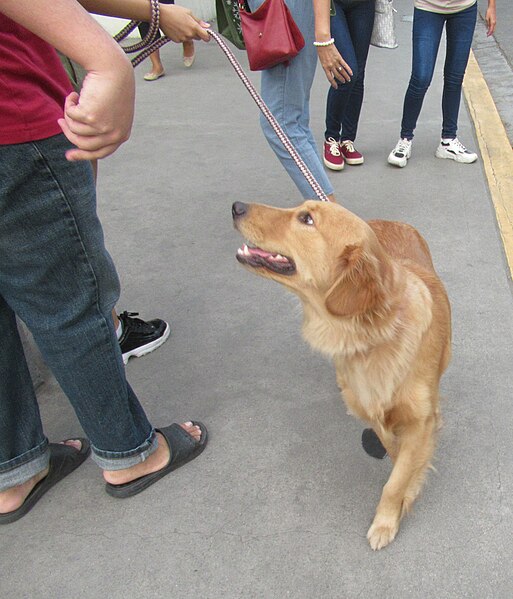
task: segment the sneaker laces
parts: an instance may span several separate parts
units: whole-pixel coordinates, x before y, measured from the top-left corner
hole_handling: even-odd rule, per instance
[[[458,138],[453,138],[452,140],[448,140],[449,144],[456,146],[455,150],[465,153],[469,153],[469,152],[465,146],[460,142]]]
[[[147,331],[148,328],[154,328],[144,320],[137,318],[133,318],[140,314],[136,312],[131,312],[125,311],[118,316],[121,321],[123,325],[123,332],[125,329],[125,327],[128,327],[135,332],[140,331]]]
[[[394,154],[400,153],[401,154],[405,154],[410,144],[410,141],[402,138],[403,139],[400,139],[396,146],[394,150]]]
[[[343,146],[348,150],[346,151],[353,153],[355,152],[355,148],[352,141],[350,140],[345,140],[340,144]]]
[[[329,149],[330,153],[334,156],[340,156],[341,154],[339,144],[340,143],[333,138],[331,137],[327,139],[325,143],[329,144]]]

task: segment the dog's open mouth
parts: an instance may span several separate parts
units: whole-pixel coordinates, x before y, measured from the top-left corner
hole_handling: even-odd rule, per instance
[[[279,274],[288,275],[294,274],[296,270],[293,260],[278,253],[271,253],[257,247],[252,247],[244,244],[238,249],[237,256],[237,260],[242,264],[257,268],[262,267]]]

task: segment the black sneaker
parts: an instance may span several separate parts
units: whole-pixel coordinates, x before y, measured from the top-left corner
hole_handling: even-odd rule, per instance
[[[125,311],[121,314],[118,317],[122,324],[122,334],[119,341],[125,366],[131,356],[139,357],[151,352],[161,346],[168,339],[170,332],[170,328],[167,322],[160,319],[156,319],[148,321],[144,321],[138,318],[132,318],[139,314]]]

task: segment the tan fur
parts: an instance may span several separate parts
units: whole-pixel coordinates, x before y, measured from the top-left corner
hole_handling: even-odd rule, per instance
[[[339,205],[314,201],[308,201],[295,209],[279,209],[257,204],[249,205],[245,214],[235,220],[235,226],[252,243],[268,251],[292,258],[297,268],[295,274],[286,276],[263,268],[255,268],[257,273],[282,283],[301,298],[304,312],[303,335],[310,345],[333,359],[338,383],[350,412],[370,424],[381,440],[394,464],[390,477],[385,486],[367,537],[373,549],[380,549],[394,540],[402,515],[408,510],[420,491],[432,458],[439,419],[439,381],[450,360],[451,327],[449,302],[444,287],[435,272],[427,244],[414,228],[404,223],[380,221],[366,222]],[[314,224],[304,224],[305,213],[313,218]]]

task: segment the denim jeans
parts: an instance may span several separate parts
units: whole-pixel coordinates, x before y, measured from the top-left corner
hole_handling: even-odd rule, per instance
[[[126,379],[120,350],[110,314],[119,296],[119,282],[113,263],[104,245],[102,229],[96,214],[96,196],[90,163],[66,161],[63,153],[72,146],[62,134],[47,139],[29,143],[0,146],[0,490],[20,484],[47,466],[49,457],[48,442],[43,431],[37,402],[16,325],[15,314],[26,323],[53,374],[70,400],[85,433],[91,442],[94,459],[102,468],[112,470],[125,468],[144,460],[156,448],[155,433]]]
[[[314,37],[314,18],[312,0],[287,0],[287,5],[305,40],[305,47],[287,65],[280,64],[261,73],[261,96],[323,190],[328,195],[333,193],[333,188],[324,169],[309,123],[310,117],[310,92],[314,77],[318,58],[316,49],[313,45]],[[315,194],[299,169],[277,136],[265,117],[261,115],[260,120],[263,131],[271,147],[305,199],[315,198]],[[250,9],[254,11],[262,4],[263,0],[249,0]]]
[[[375,0],[358,1],[354,0],[335,0],[336,14],[331,17],[331,32],[338,50],[353,72],[350,82],[338,83],[338,89],[330,88],[327,99],[325,139],[331,137],[337,140],[355,140],[364,94],[365,69],[374,22],[375,8]]]
[[[467,9],[451,14],[441,14],[414,8],[413,35],[412,72],[404,103],[401,127],[401,138],[412,139],[426,92],[431,82],[443,29],[445,24],[447,41],[444,71],[444,82],[442,100],[442,138],[456,138],[462,84],[467,64],[476,23],[477,3]]]

